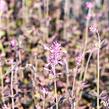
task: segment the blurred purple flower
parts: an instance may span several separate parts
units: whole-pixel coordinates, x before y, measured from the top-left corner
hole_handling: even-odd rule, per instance
[[[8,9],[7,4],[5,0],[0,0],[0,12],[1,14],[7,11]]]
[[[3,53],[0,54],[0,59],[4,57],[6,55]]]
[[[12,65],[14,61],[14,59],[13,58],[9,58],[7,61],[8,66],[9,65]]]
[[[108,94],[106,90],[105,90],[101,92],[100,95],[100,99],[105,101],[106,99],[107,101],[108,95]]]
[[[89,2],[85,2],[87,3],[85,4],[87,8],[93,8],[94,4],[93,6],[93,3]]]
[[[95,24],[91,26],[90,25],[89,29],[91,32],[96,33],[98,31],[97,28],[96,24]]]
[[[4,59],[5,55],[6,54],[2,53],[0,55],[0,65],[1,67],[4,63]]]
[[[41,90],[42,93],[44,94],[48,94],[48,92],[47,88],[44,88],[44,86]]]
[[[17,46],[17,42],[14,38],[12,41],[11,39],[10,45],[13,49],[14,48]]]
[[[5,79],[5,83],[9,83],[10,81],[10,80],[9,76],[6,76]]]
[[[80,65],[81,62],[83,58],[83,54],[79,54],[76,58],[76,64],[79,65]]]
[[[94,13],[90,13],[86,16],[84,17],[88,20],[95,17],[95,14]]]
[[[90,14],[88,14],[86,17],[87,21],[88,20],[93,16]]]
[[[3,109],[12,109],[10,107],[5,104],[4,104],[2,108]]]
[[[100,95],[100,99],[104,102],[104,105],[106,109],[109,109],[109,96],[106,90],[102,91]]]
[[[38,103],[35,107],[37,108],[35,109],[41,109],[41,108]]]
[[[81,89],[87,88],[91,85],[85,82],[82,82],[81,85]]]

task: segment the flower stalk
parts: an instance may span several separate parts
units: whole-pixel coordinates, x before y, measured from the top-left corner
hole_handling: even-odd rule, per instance
[[[12,70],[11,75],[11,95],[12,105],[12,109],[14,109],[14,98],[13,85],[13,75],[14,77],[13,73],[14,73]]]
[[[97,109],[100,109],[99,104],[99,96],[100,90],[99,92],[100,88],[100,48],[101,42],[100,37],[98,31],[97,32],[98,44],[97,57]]]
[[[55,92],[56,104],[56,109],[58,109],[58,102],[57,91],[56,78],[56,76],[55,65],[53,65],[52,68],[53,73],[55,78],[54,79],[54,86]]]

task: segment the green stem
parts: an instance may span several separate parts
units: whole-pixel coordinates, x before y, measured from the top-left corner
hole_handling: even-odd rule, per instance
[[[100,48],[101,42],[100,37],[98,32],[97,31],[98,44],[97,58],[97,109],[100,109],[99,104],[99,97],[100,83]]]
[[[55,93],[56,103],[56,109],[58,109],[58,103],[57,92],[56,79],[56,75],[55,66],[56,65],[52,66],[53,73],[55,77],[54,82]]]
[[[83,58],[85,56],[86,48],[87,48],[88,36],[88,31],[89,23],[90,19],[87,19],[86,23],[85,36],[85,42],[83,52]],[[83,71],[84,67],[85,59],[82,63],[81,68],[82,66],[82,70],[80,74],[80,79],[81,81],[83,75],[84,69]],[[88,16],[91,12],[91,9],[88,10]]]
[[[98,93],[97,100],[97,109],[99,109],[99,83],[100,79],[99,70],[99,50],[98,48],[97,59],[97,73],[98,71],[97,76],[97,95]]]
[[[89,56],[87,61],[85,70],[84,74],[83,81],[85,81],[88,68],[88,67],[90,60],[90,59],[92,55],[92,51]]]
[[[1,90],[2,97],[3,103],[4,101],[4,92],[3,94],[4,90],[4,86],[3,77],[2,67],[0,67],[0,72],[1,82],[2,92]]]
[[[74,96],[75,89],[76,77],[78,69],[78,65],[76,68],[76,72],[74,74],[73,86],[72,91],[72,95],[74,98],[75,94]],[[76,106],[77,102],[76,104],[77,100],[74,104],[73,108],[76,109]]]
[[[44,92],[44,96],[43,105],[43,109],[45,109],[45,94]]]
[[[12,105],[12,109],[14,109],[14,98],[13,85],[13,70],[11,73],[11,95]]]

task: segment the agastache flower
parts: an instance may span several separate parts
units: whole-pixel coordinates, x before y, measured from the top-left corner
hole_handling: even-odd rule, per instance
[[[48,63],[48,65],[52,66],[51,67],[51,70],[53,74],[55,79],[54,80],[54,84],[55,94],[56,104],[56,108],[58,109],[58,100],[57,91],[57,87],[56,80],[57,82],[56,77],[56,68],[55,70],[56,65],[60,63],[61,65],[62,63],[62,59],[63,53],[61,49],[61,44],[59,44],[56,40],[55,43],[54,41],[48,49],[46,46],[46,50],[47,48],[50,52],[50,53],[47,59]]]
[[[48,64],[52,66],[53,65],[54,66],[58,64],[62,64],[62,61],[61,61],[63,53],[61,50],[61,44],[60,44],[56,41],[54,42],[53,42],[51,46],[48,48],[46,46],[46,49],[50,51],[50,53],[47,59],[48,63]]]

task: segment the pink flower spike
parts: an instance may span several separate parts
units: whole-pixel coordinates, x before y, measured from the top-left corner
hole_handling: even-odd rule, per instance
[[[86,5],[87,8],[93,8],[93,4],[91,2],[87,2]]]
[[[50,53],[48,57],[47,58],[48,64],[52,66],[56,65],[62,62],[59,61],[61,61],[63,53],[61,50],[61,44],[60,44],[56,41],[54,42],[53,42],[49,49]]]

